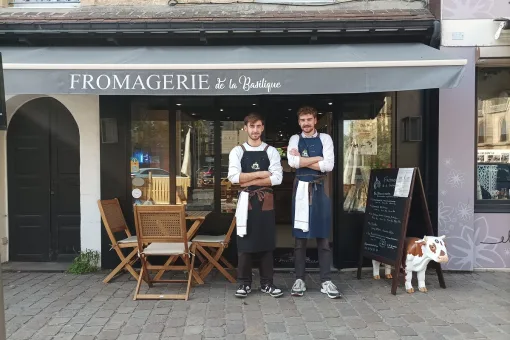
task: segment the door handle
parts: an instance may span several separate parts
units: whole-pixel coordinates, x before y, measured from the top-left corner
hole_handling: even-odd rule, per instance
[[[50,192],[50,195],[55,195],[55,193],[52,189]]]

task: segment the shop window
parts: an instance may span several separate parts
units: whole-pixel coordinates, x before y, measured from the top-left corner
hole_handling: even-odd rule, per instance
[[[482,121],[478,123],[478,143],[483,144],[481,143],[485,143],[485,125],[483,121]]]
[[[510,88],[510,68],[478,68],[477,73],[477,91],[478,107],[477,118],[478,122],[477,167],[477,180],[476,184],[477,210],[495,210],[510,208],[509,192],[510,188],[510,145],[507,122],[510,114],[510,98],[508,92]]]
[[[213,211],[215,202],[215,150],[215,123],[213,119],[196,113],[191,109],[183,108],[177,110],[176,135],[176,187],[178,201],[183,201],[186,205],[186,210],[205,211]]]
[[[134,104],[131,117],[131,149],[130,168],[132,187],[133,204],[170,204],[170,198],[169,187],[170,165],[169,153],[170,143],[170,137],[169,111],[164,109],[152,109],[143,104],[139,105]]]
[[[71,7],[75,7],[79,6],[81,0],[10,0],[9,5],[13,7],[36,8],[45,8],[64,7],[66,8]]]
[[[237,205],[237,200],[239,193],[242,189],[238,184],[236,185],[232,184],[228,179],[229,153],[235,146],[240,145],[247,141],[248,137],[246,132],[244,130],[244,121],[221,121],[220,126],[221,124],[221,213],[234,213]]]
[[[371,170],[376,169],[391,168],[392,164],[392,112],[393,108],[391,95],[384,98],[384,104],[375,118],[371,119],[348,120],[344,120],[344,148],[343,152],[344,162],[343,176],[344,190],[344,211],[349,212],[365,212],[368,190],[368,186]]]
[[[507,142],[507,137],[508,139],[507,132],[507,126],[506,119],[504,118],[502,118],[500,122],[500,142]]]

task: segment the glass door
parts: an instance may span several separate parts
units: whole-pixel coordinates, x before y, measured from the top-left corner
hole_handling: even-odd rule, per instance
[[[385,96],[381,94],[378,99],[359,97],[354,105],[354,109],[343,109],[342,117],[339,123],[339,133],[343,133],[338,143],[340,150],[338,150],[340,168],[337,179],[339,183],[337,195],[336,222],[335,265],[339,268],[349,268],[356,267],[359,259],[359,254],[365,210],[367,201],[368,187],[371,169],[392,168],[394,144],[393,99],[391,94]]]

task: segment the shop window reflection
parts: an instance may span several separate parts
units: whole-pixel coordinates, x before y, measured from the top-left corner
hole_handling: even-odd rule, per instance
[[[510,113],[510,68],[478,68],[477,73],[477,98],[478,102],[477,123],[478,130],[477,159],[477,200],[508,200],[510,187],[510,144],[507,133],[507,124]]]
[[[169,115],[168,110],[150,110],[145,107],[139,107],[135,106],[132,112],[131,127],[131,149],[130,170],[131,174],[133,203],[138,204],[150,205],[157,204],[169,204],[169,149]]]
[[[370,174],[371,169],[377,169],[390,168],[392,165],[392,98],[388,96],[384,99],[384,104],[377,116],[373,119],[347,120],[344,121],[344,167],[343,172],[344,194],[344,211],[349,212],[365,212]]]
[[[192,111],[178,110],[177,115],[176,131],[177,147],[176,172],[177,176],[176,183],[177,201],[186,204],[186,210],[205,211],[214,211],[214,161],[215,157],[214,146],[214,121],[205,119]]]
[[[221,213],[234,213],[237,205],[237,200],[239,193],[242,189],[238,184],[232,184],[228,179],[229,152],[236,146],[240,145],[247,141],[247,134],[244,130],[244,121],[221,121],[221,199]]]

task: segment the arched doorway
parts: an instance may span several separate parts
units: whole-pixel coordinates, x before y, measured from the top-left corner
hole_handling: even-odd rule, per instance
[[[50,97],[31,100],[19,108],[12,118],[8,127],[7,140],[9,230],[9,253],[11,261],[68,261],[75,257],[80,248],[80,173],[79,132],[78,127],[72,115],[65,106],[55,99]]]

